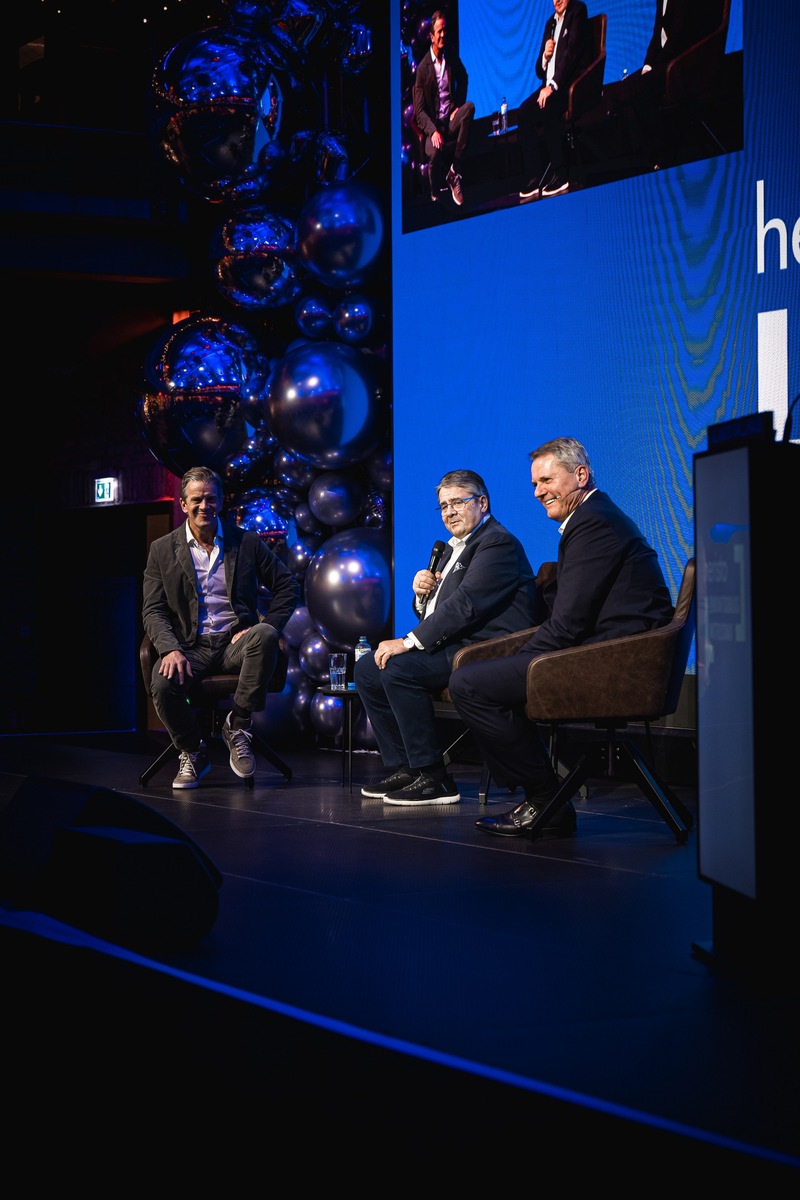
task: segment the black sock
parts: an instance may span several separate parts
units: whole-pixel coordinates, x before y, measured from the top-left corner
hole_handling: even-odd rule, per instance
[[[417,768],[412,768],[422,774],[424,774],[436,781],[441,781],[445,779],[447,774],[446,767],[440,762]]]

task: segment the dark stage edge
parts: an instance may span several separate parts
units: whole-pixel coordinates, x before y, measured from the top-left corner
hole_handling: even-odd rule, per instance
[[[347,1147],[367,1130],[371,1146],[400,1154],[390,1175],[450,1146],[447,1179],[470,1178],[489,1163],[556,1161],[569,1178],[626,1183],[687,1179],[686,1171],[714,1171],[710,1179],[776,1181],[797,1176],[797,1091],[786,1086],[797,1058],[796,991],[782,981],[730,980],[697,961],[693,951],[710,930],[710,894],[696,879],[694,835],[681,847],[631,786],[594,781],[587,802],[578,802],[579,836],[566,843],[505,843],[476,832],[478,768],[455,763],[462,804],[413,813],[361,801],[356,789],[380,769],[376,755],[356,754],[354,794],[341,786],[339,752],[286,752],[295,776],[286,787],[265,769],[249,796],[216,759],[211,786],[177,799],[168,784],[138,788],[138,773],[152,756],[152,740],[71,737],[0,742],[0,808],[27,778],[20,765],[35,760],[38,775],[115,789],[179,824],[222,869],[220,918],[209,936],[181,953],[138,954],[39,912],[0,908],[6,1028],[10,1031],[4,1072],[9,1093],[46,1121],[99,1120],[110,1110],[140,1119],[143,1092],[150,1120],[225,1103],[247,1103],[290,1142],[301,1114],[313,1113],[338,1169],[361,1172]],[[386,1006],[367,1003],[376,975],[387,978]],[[517,1057],[503,1029],[523,1024]],[[531,985],[528,1025],[519,980]],[[597,925],[610,899],[617,921]],[[509,798],[494,791],[489,808],[508,807]],[[576,1024],[574,1005],[597,1023]]]

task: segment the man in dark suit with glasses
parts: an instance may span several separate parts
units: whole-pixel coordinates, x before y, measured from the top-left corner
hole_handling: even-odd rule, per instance
[[[537,595],[534,574],[521,542],[491,515],[488,490],[482,478],[471,470],[457,470],[446,473],[436,487],[437,509],[450,536],[448,544],[436,543],[428,566],[417,572],[412,582],[414,622],[405,636],[382,641],[372,655],[362,655],[355,664],[355,681],[378,744],[387,777],[362,789],[362,795],[392,804],[412,806],[457,803],[461,796],[445,768],[440,740],[436,730],[433,697],[448,685],[454,653],[463,645],[530,627],[536,618]]]

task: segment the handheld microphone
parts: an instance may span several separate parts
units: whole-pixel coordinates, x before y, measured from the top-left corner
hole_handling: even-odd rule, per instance
[[[432,572],[435,572],[446,549],[446,544],[440,540],[436,540],[433,545],[427,569]]]
[[[427,570],[435,573],[441,559],[446,549],[446,545],[442,540],[438,540],[433,543]],[[438,587],[438,583],[425,599],[423,603],[423,612],[427,606]]]

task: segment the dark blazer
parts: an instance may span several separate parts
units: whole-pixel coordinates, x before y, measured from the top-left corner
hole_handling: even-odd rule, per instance
[[[587,5],[580,0],[570,0],[566,8],[560,35],[556,47],[556,63],[554,78],[557,89],[569,87],[576,75],[587,66],[591,58],[592,47],[589,34]],[[556,26],[556,19],[553,15],[546,23],[535,67],[538,76],[544,82],[546,75],[546,68],[542,65],[545,45],[554,34]]]
[[[440,585],[433,614],[411,629],[426,651],[436,651],[445,646],[450,662],[458,649],[464,645],[524,629],[534,623],[536,610],[535,574],[518,539],[490,515],[469,537],[458,561]],[[438,568],[443,570],[452,556],[452,548],[448,545]]]
[[[720,23],[722,12],[722,0],[669,0],[666,12],[662,17],[662,0],[656,0],[656,9],[653,33],[645,57],[645,64],[654,67],[666,64],[714,30]],[[661,41],[662,22],[667,36],[667,43],[662,48]]]
[[[438,117],[439,97],[437,79],[429,47],[417,67],[413,89],[414,118],[418,126],[428,137],[441,126]],[[445,49],[445,68],[449,81],[451,109],[461,107],[467,98],[468,82],[468,73],[460,58],[451,50]]]
[[[636,633],[668,623],[674,612],[670,593],[659,565],[657,553],[647,542],[635,523],[603,491],[595,491],[574,511],[560,540],[557,567],[557,585],[551,615],[525,644],[524,650],[538,653]]]
[[[194,563],[186,539],[186,522],[175,530],[153,541],[145,568],[142,611],[144,628],[160,656],[193,645],[198,635],[199,606]],[[265,620],[280,633],[301,600],[300,587],[290,571],[253,531],[248,531],[223,520],[224,564],[228,595],[238,620],[231,633]],[[266,615],[262,616],[259,610],[259,584],[270,592]]]

